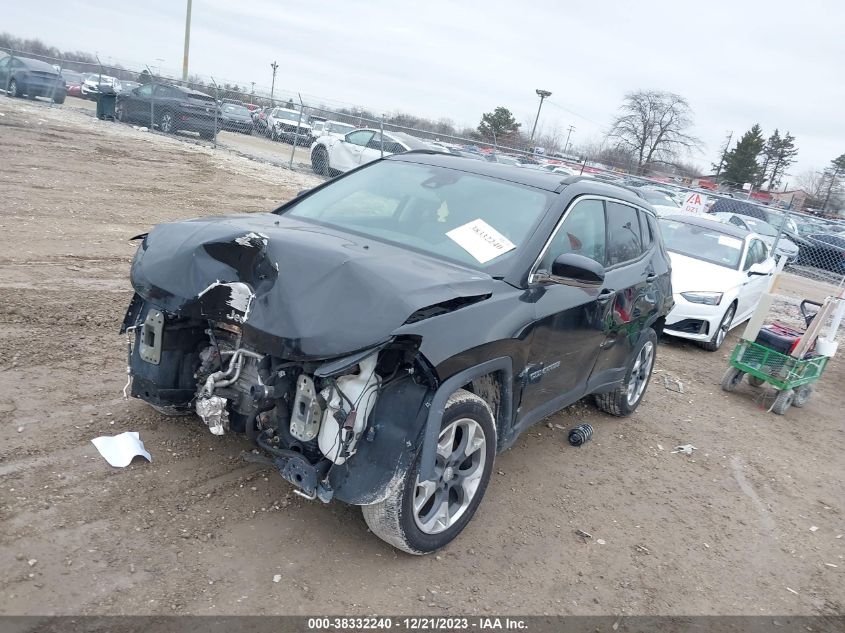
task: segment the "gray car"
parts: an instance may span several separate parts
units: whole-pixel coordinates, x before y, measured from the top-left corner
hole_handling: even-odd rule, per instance
[[[0,87],[11,97],[27,97],[34,100],[38,96],[50,98],[56,103],[64,103],[67,94],[65,82],[60,73],[48,63],[36,59],[14,56],[7,56],[0,60]]]
[[[720,220],[734,225],[759,235],[771,250],[775,243],[778,233],[778,229],[767,222],[753,217],[739,214],[719,212],[712,215]],[[773,254],[778,257],[786,255],[788,263],[792,263],[798,259],[799,247],[783,234],[777,241],[777,247]]]

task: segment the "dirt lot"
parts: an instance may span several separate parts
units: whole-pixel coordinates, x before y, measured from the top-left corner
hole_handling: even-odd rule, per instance
[[[841,614],[845,608],[845,523],[842,358],[835,358],[811,403],[782,417],[764,412],[772,398],[744,384],[736,394],[724,394],[718,386],[735,332],[724,352],[710,354],[678,341],[660,345],[656,376],[637,415],[623,422],[582,403],[534,428],[497,459],[493,479],[476,518],[458,540],[436,556],[410,558],[369,535],[358,508],[304,501],[274,472],[238,459],[247,442],[236,436],[214,437],[194,418],[166,419],[140,402],[123,400],[126,341],[116,333],[131,294],[126,274],[135,245],[127,240],[155,223],[201,215],[268,210],[313,182],[312,178],[183,141],[98,121],[85,114],[0,97],[0,170],[3,186],[0,228],[0,508],[0,613],[5,614],[271,614],[349,613],[690,614]],[[138,430],[154,461],[137,460],[126,469],[109,468],[89,441],[96,436]],[[567,446],[563,429],[583,421],[594,424],[595,440],[579,449]],[[663,374],[684,381],[684,394],[664,388]],[[691,457],[670,452],[686,442],[699,448]],[[803,294],[802,281],[790,280],[794,297]],[[586,541],[575,530],[593,534]]]

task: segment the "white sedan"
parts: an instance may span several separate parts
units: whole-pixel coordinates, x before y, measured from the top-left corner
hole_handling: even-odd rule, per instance
[[[315,140],[311,148],[311,162],[314,171],[320,175],[331,176],[349,171],[387,155],[418,149],[439,149],[419,139],[400,132],[386,132],[383,136],[378,129],[356,129],[341,137],[325,135]]]
[[[720,348],[729,330],[750,318],[763,294],[768,289],[776,264],[761,236],[738,227],[705,217],[690,215],[673,215],[660,218],[659,223],[672,264],[672,282],[675,305],[667,317],[664,329],[665,334],[697,341],[705,350],[714,351]]]

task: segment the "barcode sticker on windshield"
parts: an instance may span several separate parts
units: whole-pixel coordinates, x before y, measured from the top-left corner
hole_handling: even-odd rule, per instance
[[[742,240],[730,236],[720,235],[718,238],[718,244],[723,246],[727,246],[739,250],[742,246]]]
[[[446,235],[466,251],[480,263],[485,263],[516,248],[514,244],[503,235],[481,219],[477,219],[445,233]]]

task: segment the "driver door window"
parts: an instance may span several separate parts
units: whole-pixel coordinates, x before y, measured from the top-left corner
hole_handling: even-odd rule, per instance
[[[562,254],[573,253],[585,256],[603,265],[605,261],[606,239],[604,204],[599,200],[585,200],[578,203],[571,209],[551,241],[547,250],[540,262],[539,269],[549,271],[554,260]]]
[[[147,84],[138,88],[135,92],[136,95],[141,98],[148,99],[152,96],[153,88],[152,84]]]

